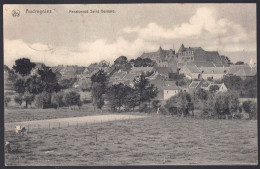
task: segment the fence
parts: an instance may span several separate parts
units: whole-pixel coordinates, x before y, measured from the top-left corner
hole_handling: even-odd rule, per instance
[[[29,130],[30,131],[40,129],[47,129],[62,128],[66,127],[75,126],[78,128],[80,125],[84,125],[100,123],[112,121],[123,120],[127,120],[146,117],[147,116],[127,115],[120,115],[116,114],[118,115],[105,115],[91,116],[77,117],[65,118],[51,119],[41,120],[29,121],[21,122],[5,123],[5,131],[13,131],[15,130],[15,126],[25,126],[28,133]]]

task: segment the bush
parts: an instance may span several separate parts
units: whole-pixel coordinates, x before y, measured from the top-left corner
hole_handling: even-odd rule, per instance
[[[243,103],[243,108],[245,111],[245,112],[249,114],[249,119],[256,119],[257,117],[257,105],[256,103],[249,100],[248,100],[244,102]]]
[[[80,94],[74,91],[71,91],[67,93],[66,92],[63,98],[63,102],[67,105],[65,106],[70,106],[77,105],[80,101]]]
[[[165,108],[161,107],[159,110],[159,113],[165,115],[169,114]]]
[[[35,96],[29,93],[25,93],[23,97],[23,101],[24,100],[26,104],[26,109],[28,106],[29,105],[30,105],[30,107],[35,98]]]
[[[20,95],[16,96],[14,98],[15,103],[19,104],[19,106],[21,106],[23,101],[22,96]]]
[[[50,93],[44,92],[41,93],[37,95],[36,95],[35,99],[35,103],[36,107],[40,108],[44,108],[44,105],[47,104],[51,104],[51,97]]]
[[[83,104],[87,104],[92,103],[92,100],[83,99]]]
[[[12,100],[11,99],[10,97],[4,97],[4,102],[6,107],[8,107],[8,103]]]
[[[157,112],[158,108],[160,108],[161,107],[160,102],[159,100],[153,100],[152,103],[152,107],[153,111]]]
[[[57,93],[53,93],[51,97],[51,103],[58,105],[57,106],[57,107],[61,107],[65,105],[63,101],[63,97],[64,93],[63,92],[59,92]]]
[[[148,107],[147,103],[142,103],[139,107],[139,111],[142,112],[148,112]]]

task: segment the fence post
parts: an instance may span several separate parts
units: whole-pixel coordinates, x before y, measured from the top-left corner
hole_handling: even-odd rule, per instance
[[[68,128],[69,126],[69,121],[68,123]]]
[[[49,131],[50,129],[50,121],[49,123]]]
[[[77,122],[77,129],[78,127],[78,120]]]
[[[38,130],[40,128],[38,123]]]
[[[60,127],[60,121],[59,123],[59,129]]]
[[[28,133],[29,131],[29,124],[28,126]]]

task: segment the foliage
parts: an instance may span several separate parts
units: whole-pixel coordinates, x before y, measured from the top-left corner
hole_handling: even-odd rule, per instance
[[[80,94],[74,91],[70,91],[70,92],[65,93],[63,99],[63,103],[64,101],[65,105],[70,106],[78,105],[78,104],[80,101]]]
[[[104,70],[99,70],[98,72],[91,77],[92,87],[91,91],[92,101],[94,108],[102,109],[102,108],[104,104],[104,95],[106,91],[107,86],[106,86],[108,79],[108,78]]]
[[[5,96],[4,99],[4,103],[6,107],[8,107],[8,103],[11,102],[11,98],[7,96]]]
[[[44,108],[45,103],[46,104],[50,104],[51,102],[51,97],[50,93],[49,93],[45,91],[43,91],[43,92],[35,96],[35,103],[36,107],[40,108]]]
[[[127,57],[123,56],[121,56],[115,60],[114,63],[116,65],[123,65],[127,63]]]
[[[256,119],[257,117],[257,105],[256,103],[249,100],[248,100],[244,102],[243,103],[243,108],[245,111],[245,112],[249,114],[249,118],[252,119]]]
[[[23,94],[25,91],[26,85],[24,80],[19,78],[19,80],[18,78],[14,84],[14,90],[19,94]]]
[[[26,82],[25,81],[26,90],[31,93],[36,95],[42,93],[44,90],[44,88],[41,78],[37,76],[33,76],[29,78],[28,78]]]
[[[58,108],[63,106],[64,105],[65,105],[63,101],[64,92],[63,94],[63,92],[59,92],[57,93],[52,93],[51,100],[52,103],[56,104]]]
[[[59,84],[61,89],[68,89],[73,87],[73,84],[78,80],[76,78],[73,78],[69,79],[62,79],[58,81]]]
[[[35,96],[27,92],[23,95],[23,100],[24,100],[26,104],[26,107],[27,109],[29,104],[30,105],[30,107],[35,98]]]
[[[52,70],[48,67],[43,67],[42,69],[38,70],[39,76],[40,74],[41,81],[40,85],[43,87],[43,91],[50,92],[48,93],[56,92],[60,91],[60,87],[58,83],[58,81],[56,77],[56,74],[52,72]]]
[[[168,99],[166,102],[165,108],[167,108],[169,112],[172,112],[172,109],[176,109],[178,114],[182,116],[182,117],[186,116],[189,112],[189,111],[193,111],[194,107],[192,102],[191,95],[189,93],[181,91],[176,95]]]
[[[158,109],[159,108],[161,107],[160,101],[158,100],[153,100],[152,103],[152,108],[156,113]]]
[[[243,61],[239,61],[234,64],[236,65],[244,65],[244,62]]]
[[[129,61],[134,64],[134,67],[151,67],[155,66],[156,63],[149,58],[145,58],[143,59],[139,57],[138,58],[134,60],[135,59]]]
[[[147,103],[142,103],[141,105],[140,103],[139,110],[141,112],[146,112],[147,113],[149,109],[148,110],[148,106]]]
[[[20,58],[22,59],[15,60],[15,65],[13,66],[13,70],[14,69],[16,73],[18,73],[23,76],[29,75],[32,69],[36,66],[35,63],[30,62],[30,59],[24,58]]]
[[[216,85],[211,85],[209,89],[209,92],[214,93],[219,90],[219,87]]]
[[[124,105],[126,101],[126,97],[127,97],[129,92],[131,89],[130,87],[125,85],[121,83],[113,85],[107,89],[107,91],[106,95],[108,99],[111,109],[113,109],[115,111],[120,110],[120,108]]]
[[[15,96],[14,99],[15,103],[19,104],[21,107],[23,100],[23,99],[21,95],[17,95],[19,96]]]
[[[204,100],[204,101],[208,100],[209,93],[207,93],[209,92],[205,90],[200,88],[201,89],[196,90],[195,92],[195,96],[194,97],[198,98],[200,100]]]
[[[243,85],[243,80],[238,76],[224,76],[224,79],[223,77],[222,81],[226,86],[228,90],[240,90]]]

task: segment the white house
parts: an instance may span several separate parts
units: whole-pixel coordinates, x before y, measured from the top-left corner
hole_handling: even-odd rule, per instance
[[[169,98],[178,94],[181,90],[175,83],[175,81],[165,81],[165,85],[163,89],[163,98],[164,100],[168,100]]]

